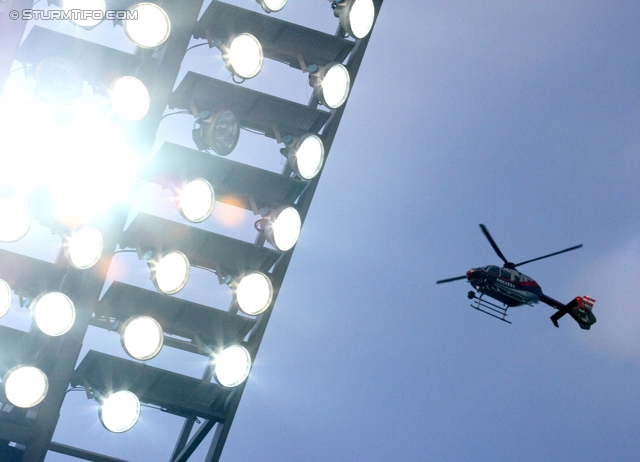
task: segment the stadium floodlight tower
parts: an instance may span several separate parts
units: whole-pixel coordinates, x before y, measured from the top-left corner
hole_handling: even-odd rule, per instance
[[[49,118],[60,133],[50,130],[51,138],[66,140],[64,151],[83,150],[68,135],[76,118],[94,120],[69,110],[89,85],[109,102],[106,120],[123,133],[122,146],[109,152],[130,153],[129,158],[97,158],[103,171],[89,178],[112,175],[104,189],[131,191],[141,183],[155,183],[173,192],[179,217],[175,220],[131,210],[133,192],[101,207],[60,207],[60,197],[81,201],[93,196],[80,189],[62,194],[51,181],[28,190],[13,183],[0,184],[0,241],[9,248],[0,252],[0,461],[43,462],[49,450],[84,460],[115,462],[119,459],[52,440],[61,413],[74,412],[63,405],[69,389],[81,389],[97,405],[96,421],[115,438],[133,428],[141,417],[151,426],[158,409],[185,420],[169,460],[185,462],[212,431],[213,435],[205,461],[219,460],[289,264],[353,86],[383,0],[336,0],[329,3],[340,23],[335,34],[328,34],[276,18],[287,0],[256,0],[264,11],[259,12],[212,0],[200,16],[203,0],[141,2],[125,0],[86,2],[51,0],[49,8],[74,9],[96,4],[102,10],[126,9],[140,14],[142,24],[129,18],[116,22],[136,47],[135,55],[34,25],[19,46],[25,25],[11,28],[10,61],[0,52],[0,85],[13,65],[21,64],[40,111],[51,106]],[[307,74],[314,93],[307,105],[246,88],[244,79],[261,79],[259,72],[264,60],[277,61]],[[268,137],[288,162],[280,174],[232,160],[241,128]],[[216,200],[254,213],[256,236],[254,243],[211,232],[192,224],[205,222],[214,210]],[[174,296],[189,284],[190,268],[208,269],[213,282],[228,286],[232,301],[227,310],[191,302]],[[175,85],[189,42],[195,38],[220,55],[233,83],[190,71]],[[52,264],[12,252],[10,246],[28,234],[35,220],[61,236],[58,258]],[[154,291],[117,280],[104,287],[113,254],[128,249],[146,263]],[[192,147],[166,142],[151,156],[159,124],[168,108],[195,118]],[[162,356],[169,347],[205,358],[206,366],[200,379],[175,373]],[[90,327],[114,332],[122,351],[121,358],[107,354],[86,335]],[[1,325],[3,316],[12,309],[30,309],[34,324],[28,333]],[[75,22],[76,26],[93,33],[101,21]],[[80,358],[83,343],[91,350]]]

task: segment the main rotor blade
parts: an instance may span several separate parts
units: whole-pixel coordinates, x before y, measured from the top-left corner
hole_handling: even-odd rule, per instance
[[[503,261],[507,265],[508,261],[502,253],[501,251],[493,239],[485,225],[481,224],[480,223],[480,227],[485,236],[489,241],[494,250],[497,254]]]
[[[583,246],[581,243],[580,245],[574,246],[560,251],[543,256],[529,260],[519,263],[514,265],[514,267],[520,266],[525,264],[539,260],[553,256],[566,252],[574,250],[582,247]]]
[[[464,276],[460,276],[452,278],[445,279],[437,281],[436,284],[438,284],[450,282],[459,280],[466,279],[467,277],[465,274]]]

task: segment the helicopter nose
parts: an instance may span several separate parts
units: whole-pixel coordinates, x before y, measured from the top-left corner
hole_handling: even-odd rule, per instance
[[[473,269],[466,272],[466,273],[468,280],[472,280],[477,278],[479,275],[480,271]]]

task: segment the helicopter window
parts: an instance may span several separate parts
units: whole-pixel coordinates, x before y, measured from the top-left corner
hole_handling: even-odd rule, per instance
[[[488,269],[488,273],[491,274],[495,275],[499,275],[499,272],[497,267],[495,266],[490,266]]]
[[[513,278],[514,282],[520,282],[520,280],[519,276],[515,275],[513,275]]]
[[[507,270],[503,268],[502,270],[501,268],[501,276],[506,279],[511,279],[511,273]]]

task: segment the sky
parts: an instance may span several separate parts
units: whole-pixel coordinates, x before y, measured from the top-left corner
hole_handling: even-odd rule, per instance
[[[539,461],[637,460],[640,456],[640,308],[640,223],[638,216],[640,197],[640,62],[639,3],[630,1],[437,1],[384,3],[222,455],[223,461]],[[522,261],[582,243],[581,249],[518,268],[538,282],[546,295],[567,302],[580,294],[594,297],[597,323],[585,332],[567,315],[556,329],[548,318],[556,311],[544,304],[509,309],[510,326],[470,308],[465,280],[437,286],[435,280],[464,274],[469,268],[501,263],[477,226],[485,223],[509,261]],[[182,420],[146,407],[139,423],[127,434],[111,435],[97,421],[97,405],[80,393],[69,393],[54,440],[133,461],[169,460]],[[303,104],[310,93],[305,76],[280,64],[267,62],[261,74],[246,85]],[[332,34],[337,24],[325,0],[292,0],[277,17]],[[283,167],[274,141],[244,132],[231,158],[278,172]],[[213,219],[201,227],[252,242],[251,217],[218,204]],[[229,294],[211,285],[209,276],[196,271],[181,297],[225,309]],[[180,76],[191,70],[229,81],[228,75],[215,52],[202,47],[189,51]],[[136,195],[135,208],[181,220],[170,208],[171,194],[147,184]],[[121,254],[109,280],[124,280],[152,290],[145,264],[128,254]],[[199,377],[204,361],[166,348],[150,364]],[[157,146],[165,139],[190,146],[191,118],[175,116],[165,119]],[[84,348],[125,356],[116,334],[91,328]],[[1,324],[24,325],[28,315],[14,307]],[[28,253],[45,231],[35,229],[18,248]],[[235,0],[229,3],[255,10],[253,0]],[[203,460],[208,438],[192,460]],[[46,462],[71,460],[51,453]],[[91,32],[73,32],[86,39]]]

